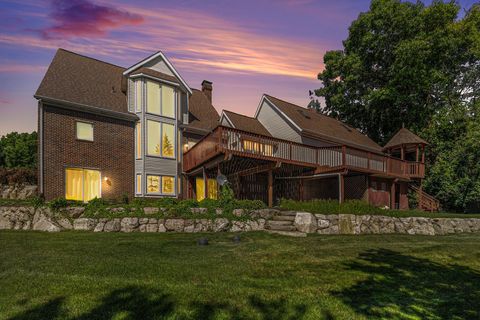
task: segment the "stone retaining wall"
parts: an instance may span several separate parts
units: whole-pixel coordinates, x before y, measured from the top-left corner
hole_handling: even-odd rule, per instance
[[[132,217],[108,219],[97,219],[82,217],[84,208],[80,207],[67,208],[60,213],[56,213],[45,207],[36,209],[32,207],[0,207],[0,229],[25,230],[33,230],[55,232],[66,230],[80,230],[98,232],[231,232],[260,231],[268,229],[268,220],[274,216],[282,213],[278,210],[268,209],[254,210],[250,212],[245,212],[250,218],[243,221],[232,221],[220,216],[213,219],[200,218],[196,219],[141,217],[143,218]],[[339,214],[329,215],[313,214],[306,212],[296,212],[294,224],[298,232],[307,233],[330,234],[394,234],[441,235],[455,233],[465,233],[480,232],[480,218],[432,218],[416,217],[400,218],[372,215],[358,215]],[[192,213],[201,211],[196,208]],[[145,212],[153,211],[146,208]]]
[[[0,198],[7,199],[17,199],[22,200],[30,198],[36,195],[37,195],[37,189],[38,189],[36,185],[21,184],[11,185],[6,185],[0,184]]]

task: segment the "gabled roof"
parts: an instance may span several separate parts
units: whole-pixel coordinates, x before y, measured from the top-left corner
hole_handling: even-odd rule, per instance
[[[234,128],[241,130],[246,131],[257,134],[267,136],[271,136],[270,132],[262,125],[260,121],[255,118],[243,115],[233,112],[227,110],[223,110],[222,116],[225,116],[230,123],[231,123]]]
[[[428,143],[424,140],[413,133],[409,130],[405,128],[401,128],[387,143],[384,147],[384,149],[386,149],[404,144],[423,144],[427,145]]]
[[[160,51],[159,51],[142,60],[129,68],[123,72],[123,75],[127,75],[131,73],[133,71],[143,66],[149,62],[154,60],[158,58],[160,58],[163,60],[170,70],[191,95],[192,91],[186,82],[181,76],[164,54]]]
[[[143,67],[139,67],[141,68],[137,69],[130,74],[131,76],[140,75],[144,75],[149,76],[170,82],[175,84],[179,84],[180,83],[176,77],[166,74],[149,68]]]
[[[58,49],[43,79],[34,96],[38,99],[45,99],[52,100],[104,109],[111,111],[128,114],[126,95],[121,91],[124,68],[92,58],[81,55],[62,49]]]
[[[210,101],[207,97],[202,91],[196,89],[192,89],[192,94],[189,98],[189,123],[188,127],[205,131],[210,131],[214,129],[219,123],[219,116],[217,112]]]
[[[276,108],[297,130],[300,134],[316,138],[350,146],[364,148],[377,152],[381,152],[382,148],[367,136],[363,134],[355,128],[351,127],[344,123],[331,117],[319,113],[314,110],[305,108],[288,102],[266,94],[261,100],[265,99]],[[262,103],[261,101],[260,108]]]

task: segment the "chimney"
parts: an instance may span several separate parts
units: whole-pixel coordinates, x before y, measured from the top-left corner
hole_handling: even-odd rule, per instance
[[[212,102],[212,91],[213,89],[212,82],[205,80],[203,80],[201,86],[202,84],[202,92],[206,95],[210,102],[211,104]]]

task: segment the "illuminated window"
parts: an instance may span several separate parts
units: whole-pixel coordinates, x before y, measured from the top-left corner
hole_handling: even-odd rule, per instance
[[[136,177],[136,194],[142,194],[142,176],[141,174],[137,174]]]
[[[216,179],[208,179],[208,198],[210,199],[214,199],[216,200],[218,198],[217,183]]]
[[[160,176],[147,175],[147,193],[160,193]]]
[[[92,141],[94,140],[93,135],[93,124],[84,122],[77,121],[76,124],[76,138],[80,140]]]
[[[174,177],[167,176],[163,176],[162,179],[162,193],[165,194],[174,194],[175,192],[175,181]]]
[[[136,112],[141,112],[142,110],[143,97],[142,86],[142,81],[140,80],[136,80],[135,83],[135,108]]]
[[[175,91],[173,88],[166,86],[162,86],[162,115],[168,117],[174,118],[175,116]]]
[[[201,177],[196,177],[196,195],[197,201],[201,201],[201,200],[205,199],[205,183],[203,178]],[[218,198],[218,194],[217,183],[216,179],[208,179],[208,198],[211,199],[216,199]]]
[[[136,153],[136,159],[141,159],[142,155],[142,145],[141,128],[141,124],[142,123],[138,122],[136,124],[136,149],[135,147]]]
[[[162,141],[162,156],[167,157],[175,157],[175,140],[174,125],[166,124],[165,124],[166,123],[162,124],[162,134],[163,132]]]
[[[159,115],[161,114],[160,95],[160,90],[161,88],[159,84],[155,82],[147,80],[146,85],[147,83],[147,102],[146,109],[148,113]]]
[[[92,199],[101,197],[101,175],[100,171],[94,170],[85,169],[77,168],[67,168],[65,178],[66,176],[66,185],[65,198],[69,200],[88,201]]]
[[[255,142],[248,140],[243,140],[243,149],[250,152],[257,153],[268,156],[272,156],[273,154],[273,149],[272,145],[259,143],[260,142]]]
[[[160,150],[161,124],[161,123],[156,121],[148,120],[147,121],[147,154],[150,155],[160,156],[161,155]]]

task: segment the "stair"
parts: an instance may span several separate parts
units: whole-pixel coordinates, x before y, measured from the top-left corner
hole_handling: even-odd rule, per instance
[[[272,233],[289,236],[300,237],[305,237],[307,233],[298,232],[294,224],[296,212],[285,211],[276,216],[272,217],[272,219],[266,222],[265,228],[267,232]]]
[[[440,209],[440,204],[439,200],[428,194],[416,186],[410,184],[409,187],[412,191],[417,193],[418,195],[418,209],[423,210],[421,211],[438,212]]]

